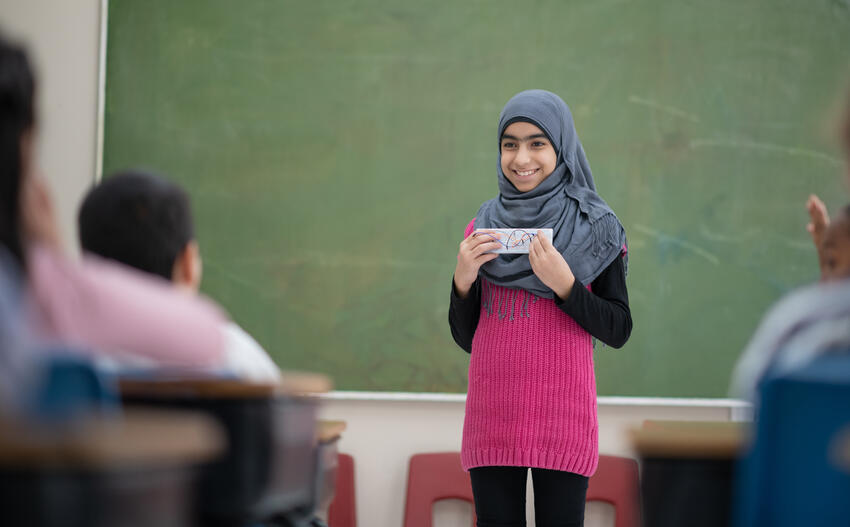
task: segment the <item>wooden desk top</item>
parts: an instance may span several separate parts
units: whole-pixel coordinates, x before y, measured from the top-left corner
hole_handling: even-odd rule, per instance
[[[312,395],[329,392],[333,387],[330,378],[321,374],[302,372],[283,371],[281,374],[281,381],[278,388],[279,391],[288,395]]]
[[[151,379],[122,379],[119,383],[121,394],[125,396],[190,396],[204,398],[224,397],[229,398],[265,398],[281,395],[291,396],[312,395],[329,391],[332,387],[330,379],[326,376],[319,374],[296,372],[282,372],[280,383],[257,383],[234,379],[222,379],[198,377]]]
[[[226,445],[222,431],[216,422],[207,416],[190,412],[139,410],[128,409],[114,417],[92,417],[61,425],[41,425],[0,419],[0,466],[31,467],[69,467],[95,469],[166,465],[186,465],[208,460],[221,452]]]
[[[326,443],[331,442],[340,438],[343,431],[346,429],[347,425],[345,421],[333,421],[319,420],[317,430],[318,441],[321,443]]]
[[[736,458],[748,443],[750,434],[750,423],[730,422],[669,421],[647,421],[642,428],[631,430],[632,442],[638,454],[642,457],[689,458],[706,458],[715,459]]]

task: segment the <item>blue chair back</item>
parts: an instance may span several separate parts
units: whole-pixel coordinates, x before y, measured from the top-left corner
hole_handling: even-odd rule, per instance
[[[71,419],[84,413],[117,413],[121,407],[116,382],[110,377],[99,372],[89,360],[64,353],[59,356],[53,355],[44,366],[43,373],[34,390],[31,406],[31,414],[38,418],[50,420],[60,420]]]
[[[754,444],[739,465],[736,498],[736,526],[829,526],[850,524],[850,469],[841,466],[836,453],[840,448],[850,448],[850,373],[850,353],[832,353],[819,357],[809,364],[791,373],[767,378],[760,386],[760,406],[757,410]]]

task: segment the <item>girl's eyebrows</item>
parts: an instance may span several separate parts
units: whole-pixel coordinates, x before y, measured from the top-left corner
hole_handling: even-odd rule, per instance
[[[546,139],[546,135],[542,133],[538,134],[533,134],[525,137],[521,139],[511,135],[507,134],[502,134],[502,139],[508,139],[518,141],[527,141],[533,139],[542,138]]]

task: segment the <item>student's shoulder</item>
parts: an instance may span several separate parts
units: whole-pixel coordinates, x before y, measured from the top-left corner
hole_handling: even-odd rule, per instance
[[[258,381],[271,381],[279,379],[279,369],[272,359],[256,340],[236,323],[232,321],[228,321],[221,326],[225,342],[225,369],[231,373],[246,379]]]
[[[236,323],[232,321],[227,321],[222,324],[221,329],[226,339],[227,346],[235,349],[248,350],[253,352],[258,351],[265,354],[265,351],[259,343],[248,333]]]

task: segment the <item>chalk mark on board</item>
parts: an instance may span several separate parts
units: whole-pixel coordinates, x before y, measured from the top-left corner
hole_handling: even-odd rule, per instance
[[[719,265],[719,260],[717,256],[702,248],[680,238],[665,234],[642,224],[634,224],[633,229],[637,231],[650,236],[666,244],[674,245],[691,252],[705,259],[715,265]]]
[[[711,231],[706,224],[700,224],[700,232],[703,237],[712,242],[731,243],[739,243],[753,238],[759,234],[761,229],[756,228],[752,228],[742,233],[739,233],[735,235],[729,235]]]
[[[796,157],[805,157],[825,162],[837,166],[843,166],[843,161],[827,154],[819,151],[796,147],[787,146],[770,143],[766,143],[743,140],[719,139],[696,139],[691,141],[690,146],[691,149],[703,148],[728,148],[758,150],[759,151],[783,154]]]
[[[261,286],[250,281],[235,273],[229,271],[223,266],[208,258],[203,262],[206,271],[211,271],[232,282],[242,287],[243,289],[251,291],[259,297],[270,299],[275,299],[279,295],[271,293],[269,289]]]
[[[777,236],[782,244],[783,244],[788,248],[797,250],[805,252],[809,252],[815,250],[814,244],[809,240],[802,241],[784,237],[780,236]]]
[[[661,104],[657,102],[639,97],[635,95],[630,95],[628,101],[632,103],[649,107],[698,124],[700,121],[699,117],[695,115],[675,107]]]
[[[225,267],[209,259],[205,259],[204,262],[205,269],[210,270],[225,279],[230,281],[248,291],[252,292],[256,298],[260,298],[266,300],[278,300],[284,297],[285,293],[279,290],[265,286],[261,286],[250,281],[235,273],[227,271]],[[285,302],[276,305],[290,312],[318,319],[322,319],[326,317],[326,306],[314,307],[298,302]]]
[[[711,231],[705,224],[700,224],[700,234],[709,241],[723,243],[737,243],[746,242],[756,237],[760,236],[764,240],[776,241],[786,247],[792,249],[807,252],[813,250],[813,245],[810,240],[801,240],[788,238],[778,234],[762,233],[762,229],[756,228],[752,228],[744,232],[737,235],[727,235]]]
[[[307,264],[325,267],[346,267],[375,268],[386,267],[404,269],[429,269],[436,270],[445,268],[445,264],[441,262],[436,262],[382,258],[366,258],[343,254],[334,255],[315,251],[297,251],[299,255],[280,261],[277,265],[283,267],[292,267]]]

